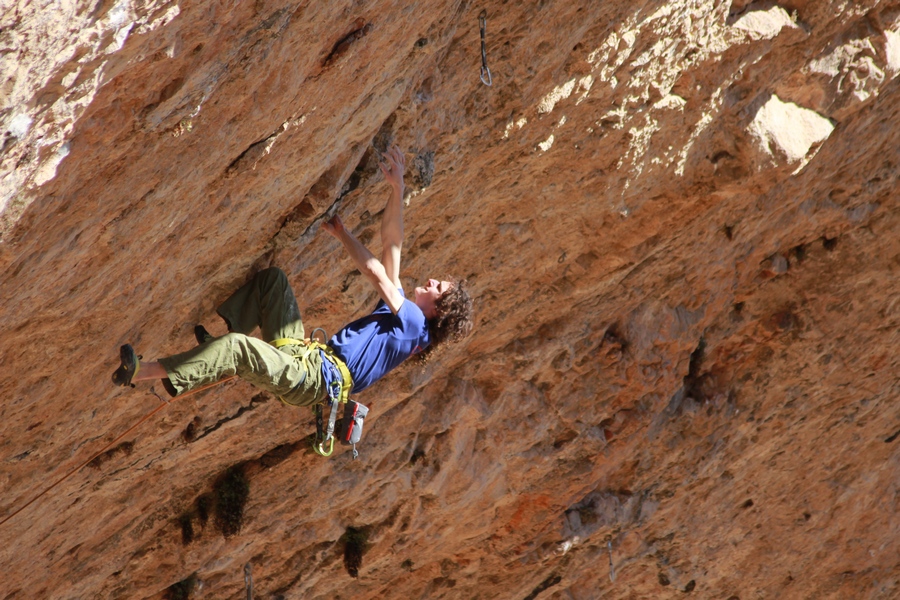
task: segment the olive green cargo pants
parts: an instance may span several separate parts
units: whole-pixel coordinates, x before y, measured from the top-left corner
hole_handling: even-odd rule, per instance
[[[322,359],[318,351],[301,345],[288,345],[277,349],[267,342],[284,338],[304,340],[304,329],[296,299],[284,272],[276,268],[269,268],[256,274],[253,279],[236,291],[217,309],[217,313],[228,323],[230,333],[207,342],[183,353],[159,359],[177,393],[181,394],[197,387],[217,381],[222,377],[235,374],[257,387],[273,393],[287,403],[300,406],[312,405],[325,397],[326,387],[321,373]],[[262,340],[249,336],[258,326],[261,330]]]

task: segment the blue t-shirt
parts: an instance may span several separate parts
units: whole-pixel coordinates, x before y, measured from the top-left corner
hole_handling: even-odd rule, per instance
[[[360,392],[371,385],[412,355],[424,349],[430,342],[425,316],[416,304],[406,299],[403,290],[399,289],[405,300],[396,316],[382,299],[371,314],[350,323],[332,337],[329,344],[348,367],[353,378],[353,393]],[[326,372],[326,381],[330,379]]]

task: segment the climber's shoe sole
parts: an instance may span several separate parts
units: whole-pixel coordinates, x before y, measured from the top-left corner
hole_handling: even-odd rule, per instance
[[[125,387],[129,386],[134,387],[132,380],[139,368],[141,357],[137,355],[131,345],[127,344],[121,346],[120,351],[120,359],[121,363],[119,367],[112,375],[112,380],[115,385]]]

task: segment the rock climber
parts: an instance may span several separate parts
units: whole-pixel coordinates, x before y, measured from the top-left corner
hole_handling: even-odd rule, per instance
[[[374,311],[339,330],[326,345],[307,340],[297,302],[284,272],[276,268],[263,269],[216,309],[227,325],[229,334],[213,338],[201,324],[194,329],[199,345],[186,352],[145,363],[127,343],[120,350],[121,364],[111,377],[116,385],[127,386],[139,381],[160,379],[170,395],[176,396],[234,374],[256,386],[270,392],[293,406],[310,406],[334,397],[338,389],[346,402],[346,393],[362,391],[414,354],[424,359],[445,343],[461,340],[472,329],[472,301],[462,280],[430,280],[415,289],[413,299],[406,298],[399,277],[403,233],[404,155],[396,145],[381,155],[380,168],[392,189],[381,220],[382,256],[380,261],[346,229],[338,215],[323,224],[323,229],[341,242],[356,266],[381,296]],[[259,326],[262,339],[249,336]]]

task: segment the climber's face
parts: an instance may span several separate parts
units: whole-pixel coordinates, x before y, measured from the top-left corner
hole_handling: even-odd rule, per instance
[[[448,281],[440,281],[433,279],[429,279],[423,286],[415,288],[415,303],[422,311],[428,319],[434,318],[437,314],[436,305],[441,296],[451,289],[453,284]]]

